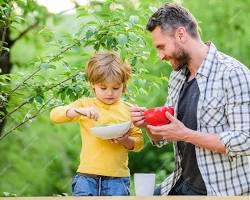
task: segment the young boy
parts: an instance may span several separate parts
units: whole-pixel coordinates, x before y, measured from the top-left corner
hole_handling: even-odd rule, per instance
[[[131,75],[131,69],[128,63],[121,60],[115,53],[109,52],[105,53],[96,53],[90,60],[86,69],[86,75],[95,93],[95,98],[82,98],[66,106],[61,106],[54,108],[51,112],[51,120],[56,123],[72,122],[77,120],[80,124],[82,143],[82,147],[80,155],[80,164],[72,184],[72,194],[75,196],[113,196],[130,195],[129,189],[130,183],[129,176],[130,174],[128,166],[128,151],[139,151],[143,146],[143,137],[140,130],[132,125],[130,131],[120,138],[109,140],[103,140],[96,137],[92,134],[90,129],[100,124],[108,124],[124,122],[131,120],[128,104],[120,100],[121,96],[126,91],[127,82]]]

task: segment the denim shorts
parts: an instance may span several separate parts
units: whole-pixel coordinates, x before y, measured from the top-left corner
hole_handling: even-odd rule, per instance
[[[130,195],[130,181],[129,177],[111,177],[94,175],[90,175],[77,173],[74,177],[73,179],[72,186],[71,191],[72,189],[72,195],[75,196],[126,196]]]

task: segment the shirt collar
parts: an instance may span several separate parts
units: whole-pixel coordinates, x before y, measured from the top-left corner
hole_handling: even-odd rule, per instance
[[[214,62],[214,59],[218,51],[217,50],[215,46],[212,42],[207,42],[206,44],[209,48],[208,52],[198,70],[197,74],[199,74],[203,76],[208,77],[211,71],[211,66]],[[185,67],[178,71],[175,71],[173,74],[173,78],[178,79],[185,80],[189,70],[188,69],[186,65]]]
[[[217,50],[215,46],[212,42],[207,42],[209,43],[205,43],[208,45],[209,49],[207,54],[199,68],[197,74],[200,74],[206,77],[208,77],[209,74],[211,70],[211,65],[213,65],[215,56],[216,56],[217,52]]]
[[[114,106],[119,105],[121,100],[119,100],[116,102],[112,104],[106,104],[102,102],[102,101],[97,98],[95,98],[95,103],[96,101],[97,105],[103,108],[108,109]]]

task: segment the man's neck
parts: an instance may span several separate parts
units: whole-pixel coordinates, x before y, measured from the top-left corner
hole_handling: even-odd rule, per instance
[[[192,41],[190,45],[191,48],[189,50],[190,61],[188,65],[188,68],[190,72],[189,80],[192,80],[196,75],[202,63],[206,56],[209,49],[209,48],[206,44],[201,41]]]

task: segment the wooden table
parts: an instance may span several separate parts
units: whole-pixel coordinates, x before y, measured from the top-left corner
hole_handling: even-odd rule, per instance
[[[250,200],[250,196],[230,196],[226,197],[210,196],[157,196],[142,197],[136,196],[131,196],[127,197],[3,197],[1,198],[0,196],[0,200],[202,200],[200,199],[205,200]]]

